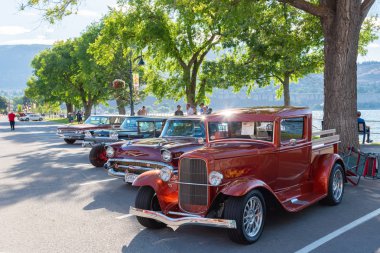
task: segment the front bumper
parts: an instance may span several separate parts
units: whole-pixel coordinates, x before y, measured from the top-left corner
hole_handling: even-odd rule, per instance
[[[113,143],[119,141],[119,139],[114,139],[107,137],[85,137],[83,142],[82,143],[82,147],[92,147],[98,144],[108,144]]]
[[[76,140],[84,140],[85,135],[83,134],[58,134],[59,136],[60,137],[65,139]]]
[[[134,207],[130,207],[129,214],[132,214],[141,217],[153,219],[157,221],[161,222],[169,226],[178,227],[184,225],[200,225],[216,227],[225,228],[235,229],[237,228],[235,220],[216,219],[212,218],[206,218],[198,216],[188,216],[177,218],[171,218],[167,216],[160,212],[148,210],[139,209]]]
[[[147,171],[157,170],[164,168],[168,168],[173,171],[175,169],[168,164],[162,162],[154,161],[143,160],[129,159],[111,158],[104,164],[104,168],[108,170],[108,175],[110,176],[124,179],[124,181],[128,183],[132,183],[139,175]],[[125,171],[118,171],[113,168],[118,168]]]
[[[109,168],[105,166],[106,169],[108,169],[108,174],[109,176],[118,178],[123,179],[125,178],[125,172],[122,172],[116,171],[112,168]]]

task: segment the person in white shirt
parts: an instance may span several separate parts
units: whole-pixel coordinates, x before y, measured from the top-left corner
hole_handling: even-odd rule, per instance
[[[194,115],[194,110],[189,103],[186,105],[187,115]]]

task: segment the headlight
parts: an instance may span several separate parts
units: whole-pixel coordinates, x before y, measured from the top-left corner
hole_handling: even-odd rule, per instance
[[[109,135],[110,138],[113,139],[117,140],[118,138],[118,132],[114,131],[111,131]]]
[[[162,181],[167,182],[170,180],[172,171],[168,168],[165,167],[161,169],[160,172],[160,177]]]
[[[60,130],[59,128],[57,131],[58,134],[61,134],[62,132],[61,128]]]
[[[91,132],[89,131],[85,131],[85,137],[87,138],[91,138],[92,136]]]
[[[113,157],[115,152],[114,148],[110,146],[109,145],[106,149],[106,153],[107,157]]]
[[[75,133],[78,134],[82,134],[85,133],[81,130],[76,130]]]
[[[212,186],[216,186],[220,185],[221,182],[223,178],[223,175],[220,173],[216,171],[212,171],[209,175],[209,182]]]
[[[170,151],[166,150],[164,150],[161,155],[162,155],[162,160],[166,162],[170,162],[172,159],[172,153]]]

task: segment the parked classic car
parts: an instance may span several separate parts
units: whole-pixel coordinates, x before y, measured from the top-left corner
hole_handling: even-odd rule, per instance
[[[74,141],[80,140],[84,140],[85,135],[85,131],[89,131],[92,132],[96,130],[103,129],[118,129],[126,116],[124,115],[91,115],[83,124],[73,125],[68,125],[61,127],[57,127],[57,134],[68,144],[72,144],[76,142]]]
[[[44,117],[39,114],[28,113],[28,114],[23,115],[25,116],[20,116],[18,119],[21,121],[42,121]]]
[[[169,170],[173,170],[177,168],[178,162],[178,158],[184,153],[204,146],[205,130],[203,122],[203,117],[197,116],[191,117],[173,117],[168,119],[161,134],[160,138],[156,138],[137,140],[132,140],[125,142],[111,144],[106,147],[106,153],[109,159],[104,166],[107,169],[110,176],[116,177],[124,179],[128,183],[132,183],[135,178],[142,173],[151,170],[165,168]]]
[[[318,139],[312,140],[312,114],[307,108],[285,107],[272,107],[268,108],[253,108],[229,110],[208,116],[205,121],[207,135],[205,147],[181,155],[177,173],[167,168],[146,172],[134,180],[133,185],[140,187],[135,202],[135,207],[130,207],[130,214],[134,214],[141,225],[150,228],[160,228],[168,225],[176,227],[187,224],[198,224],[228,228],[229,237],[235,242],[247,244],[256,242],[262,233],[267,211],[270,205],[277,202],[287,211],[296,212],[319,201],[323,201],[331,205],[337,205],[342,201],[345,179],[344,163],[337,153],[339,139],[337,135],[324,137],[328,134],[333,134],[335,129],[314,133],[322,136]]]
[[[95,130],[92,135],[90,131],[86,131],[84,141],[81,146],[92,146],[91,150],[89,154],[89,159],[91,164],[96,167],[103,167],[107,160],[105,145],[108,144],[120,141],[124,141],[134,139],[152,138],[156,138],[160,136],[161,132],[167,118],[161,117],[130,116],[126,118],[120,127],[120,129],[104,130]]]

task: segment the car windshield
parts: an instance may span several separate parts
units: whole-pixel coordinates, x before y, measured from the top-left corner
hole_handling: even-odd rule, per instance
[[[168,120],[166,123],[162,133],[161,137],[192,137],[205,138],[205,130],[204,123],[200,120],[190,120],[182,119],[180,120]]]
[[[132,131],[136,131],[137,133],[137,119],[139,118],[126,118],[123,122],[120,128],[124,130]]]
[[[260,140],[264,141],[273,142],[273,122],[254,121],[246,122],[237,121],[233,122],[208,122],[209,131],[209,135],[210,141],[224,139],[233,139],[231,138]]]
[[[95,116],[90,116],[85,122],[85,124],[99,125],[106,124],[110,124],[109,117]]]

